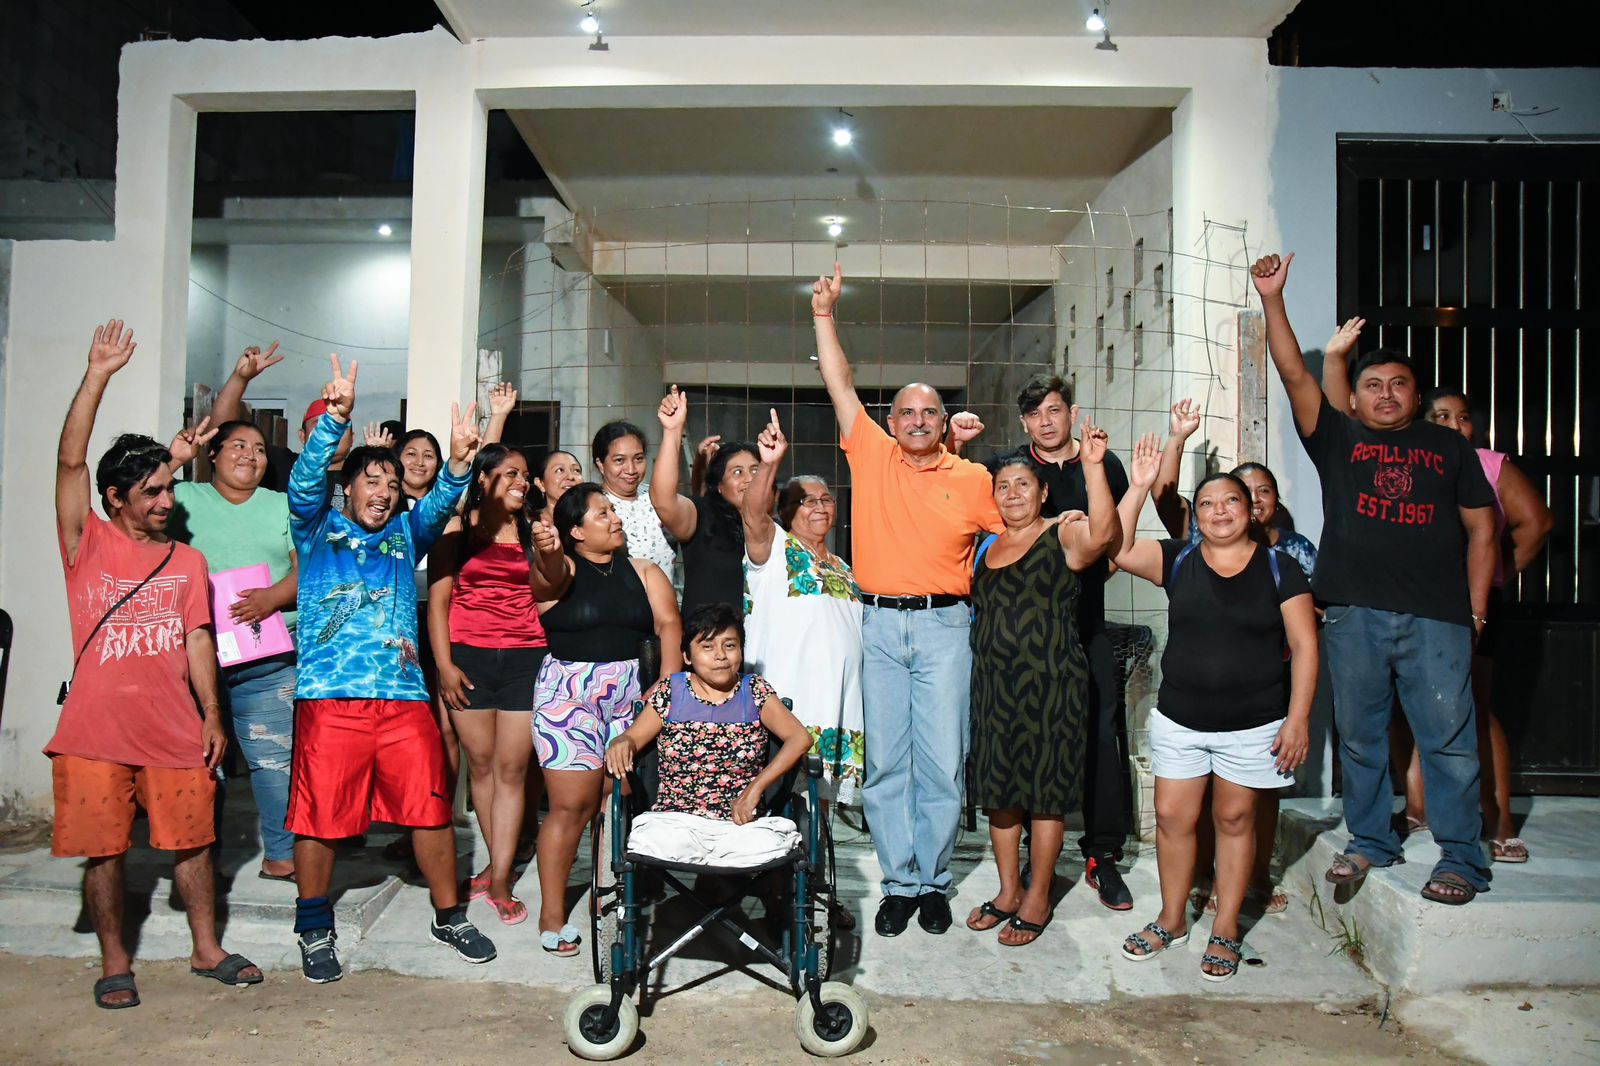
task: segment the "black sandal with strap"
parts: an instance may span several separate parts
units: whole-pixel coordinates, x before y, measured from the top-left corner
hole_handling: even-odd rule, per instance
[[[981,904],[977,909],[981,917],[988,917],[996,920],[992,925],[979,926],[973,925],[970,917],[966,923],[969,929],[980,932],[990,931],[996,928],[1015,917],[1017,911],[1004,911],[996,907],[992,899]]]
[[[110,1010],[131,1008],[139,1005],[140,1001],[135,982],[134,975],[130,972],[100,978],[95,982],[93,993],[96,1005],[101,1008]],[[119,992],[132,992],[132,998],[126,1002],[116,1003],[106,1001],[106,996]]]
[[[1123,957],[1131,961],[1138,962],[1145,961],[1171,948],[1181,946],[1189,940],[1188,931],[1176,936],[1155,922],[1146,924],[1142,932],[1150,932],[1161,942],[1160,950],[1139,933],[1129,935],[1125,940],[1121,950]],[[1129,950],[1130,944],[1143,950],[1138,952]]]
[[[1006,924],[1007,928],[1018,933],[1031,934],[1027,940],[1017,941],[998,940],[1001,946],[1012,947],[1022,947],[1033,943],[1044,931],[1049,922],[1049,918],[1043,923],[1036,923],[1025,920],[1017,916],[1012,916]]]
[[[1234,953],[1235,958],[1227,959],[1208,951],[1201,957],[1201,978],[1211,982],[1223,982],[1233,977],[1237,972],[1243,956],[1243,944],[1241,940],[1212,935],[1208,941],[1208,947],[1221,947]],[[1208,971],[1205,967],[1209,965],[1223,967],[1226,972],[1218,974]]]

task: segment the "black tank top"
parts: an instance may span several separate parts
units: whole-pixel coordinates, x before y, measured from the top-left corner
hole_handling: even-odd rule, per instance
[[[563,599],[540,616],[548,640],[549,654],[558,659],[576,662],[612,662],[639,658],[641,641],[655,634],[654,617],[643,582],[629,558],[619,550],[608,565],[600,566],[574,553],[574,581]]]

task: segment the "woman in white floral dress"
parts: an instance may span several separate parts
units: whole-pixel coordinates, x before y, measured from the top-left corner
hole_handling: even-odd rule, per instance
[[[631,557],[652,562],[672,580],[676,556],[647,493],[641,495],[638,490],[644,482],[647,466],[645,437],[642,429],[627,421],[614,421],[605,424],[596,433],[592,442],[593,459],[603,490],[623,524],[626,550]]]
[[[760,466],[742,504],[746,546],[746,667],[765,676],[779,693],[793,701],[793,713],[813,734],[816,752],[824,758],[829,795],[844,803],[851,803],[864,782],[862,695],[862,607],[858,588],[848,565],[827,549],[826,538],[836,519],[836,502],[823,479],[804,475],[791,479],[780,495],[776,490],[777,469],[788,447],[774,413],[758,439]]]

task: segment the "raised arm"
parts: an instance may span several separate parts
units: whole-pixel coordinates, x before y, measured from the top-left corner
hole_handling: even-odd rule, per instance
[[[1172,406],[1169,435],[1162,448],[1159,468],[1152,492],[1157,515],[1173,538],[1186,539],[1189,535],[1190,517],[1188,503],[1178,490],[1183,452],[1186,443],[1201,424],[1200,406],[1190,399],[1185,399]]]
[[[1162,552],[1159,542],[1137,538],[1136,531],[1139,517],[1146,497],[1158,471],[1160,461],[1156,435],[1152,433],[1144,436],[1136,443],[1128,468],[1131,486],[1118,505],[1122,541],[1113,561],[1117,567],[1160,586],[1164,581]]]
[[[983,432],[985,426],[978,414],[968,411],[962,411],[950,416],[945,442],[946,448],[954,454],[961,455],[966,444],[975,439]]]
[[[711,460],[720,446],[721,436],[715,434],[703,438],[696,447],[691,466],[690,484],[692,497],[703,495],[706,474]]]
[[[819,367],[839,424],[842,437],[848,438],[856,417],[863,409],[854,385],[853,374],[839,340],[833,313],[842,290],[842,274],[837,261],[832,278],[820,277],[813,283],[812,308]]]
[[[1288,395],[1297,427],[1302,436],[1310,436],[1316,428],[1322,401],[1321,391],[1306,366],[1300,347],[1289,322],[1283,298],[1283,291],[1294,252],[1285,257],[1270,255],[1258,259],[1251,269],[1253,283],[1262,300],[1266,323],[1266,336],[1269,353]]]
[[[1349,358],[1355,348],[1366,322],[1364,318],[1352,317],[1336,330],[1325,346],[1322,373],[1322,391],[1336,411],[1348,411],[1351,392],[1349,376]]]
[[[197,426],[187,427],[179,431],[170,443],[168,449],[171,457],[167,465],[169,470],[175,476],[183,468],[195,459],[207,443],[216,436],[218,429],[210,428],[211,420],[209,416],[202,419]]]
[[[1088,521],[1060,525],[1060,535],[1069,566],[1076,571],[1084,570],[1107,553],[1120,547],[1122,536],[1120,515],[1110,487],[1104,463],[1107,447],[1107,433],[1087,420],[1081,432],[1080,462],[1085,481],[1088,506]]]
[[[687,421],[687,398],[674,384],[658,406],[658,417],[663,428],[662,443],[651,474],[650,499],[664,529],[681,543],[692,539],[697,526],[697,513],[692,501],[678,492],[679,478],[684,432]]]
[[[213,401],[211,414],[214,424],[221,426],[224,422],[241,419],[243,412],[243,397],[249,382],[266,369],[282,361],[284,357],[276,354],[279,344],[274,340],[264,353],[257,345],[248,347],[237,362],[233,373],[219,391]]]
[[[292,529],[304,530],[310,527],[330,504],[330,495],[327,484],[327,473],[350,419],[355,400],[355,383],[358,372],[358,361],[353,361],[347,377],[343,371],[337,353],[330,356],[332,378],[324,387],[322,398],[327,405],[325,413],[316,421],[290,473],[288,499]],[[304,547],[296,537],[297,547]]]
[[[575,572],[575,564],[564,553],[558,533],[551,524],[541,519],[533,524],[534,555],[530,562],[530,589],[540,611],[547,610],[562,598],[570,588]]]
[[[1498,493],[1513,547],[1512,573],[1522,573],[1541,552],[1554,524],[1552,513],[1532,482],[1508,459],[1502,464],[1498,480]]]
[[[112,376],[128,363],[136,347],[131,329],[124,330],[122,321],[113,319],[95,329],[84,377],[70,405],[58,444],[55,503],[57,522],[69,565],[74,562],[84,526],[91,509],[91,485],[87,459],[87,449],[104,391]]]
[[[515,410],[519,391],[509,382],[500,382],[491,389],[488,396],[490,416],[482,436],[482,443],[500,443],[503,439],[505,426],[510,416]]]
[[[428,552],[453,515],[471,474],[472,461],[481,444],[476,418],[477,404],[473,402],[463,417],[458,403],[451,404],[451,431],[448,444],[450,460],[440,472],[431,489],[405,516],[410,525],[413,549],[419,557]]]
[[[776,483],[779,466],[787,450],[787,442],[779,426],[776,409],[769,409],[769,423],[756,438],[759,466],[740,506],[745,536],[745,554],[755,566],[765,565],[770,557],[775,523]]]

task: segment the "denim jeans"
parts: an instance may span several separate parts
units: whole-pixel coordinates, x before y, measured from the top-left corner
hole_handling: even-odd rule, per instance
[[[228,668],[222,672],[231,711],[234,734],[249,771],[252,791],[258,809],[264,858],[269,861],[292,859],[294,838],[285,828],[289,791],[296,676],[293,653]]]
[[[952,882],[948,866],[959,827],[965,759],[968,747],[971,662],[971,609],[963,603],[950,607],[905,611],[868,606],[863,609],[863,685],[865,740],[865,780],[863,804],[883,873],[882,890],[885,895],[915,896],[930,891],[948,892]]]
[[[1389,731],[1396,692],[1414,737],[1422,768],[1429,825],[1442,854],[1435,872],[1453,871],[1481,890],[1487,887],[1488,870],[1480,837],[1481,828],[1477,734],[1470,675],[1472,644],[1470,628],[1435,620],[1363,607],[1337,605],[1327,608],[1324,641],[1333,687],[1342,771],[1344,815],[1352,839],[1346,850],[1382,867],[1401,858],[1401,842],[1391,823],[1393,807]]]

